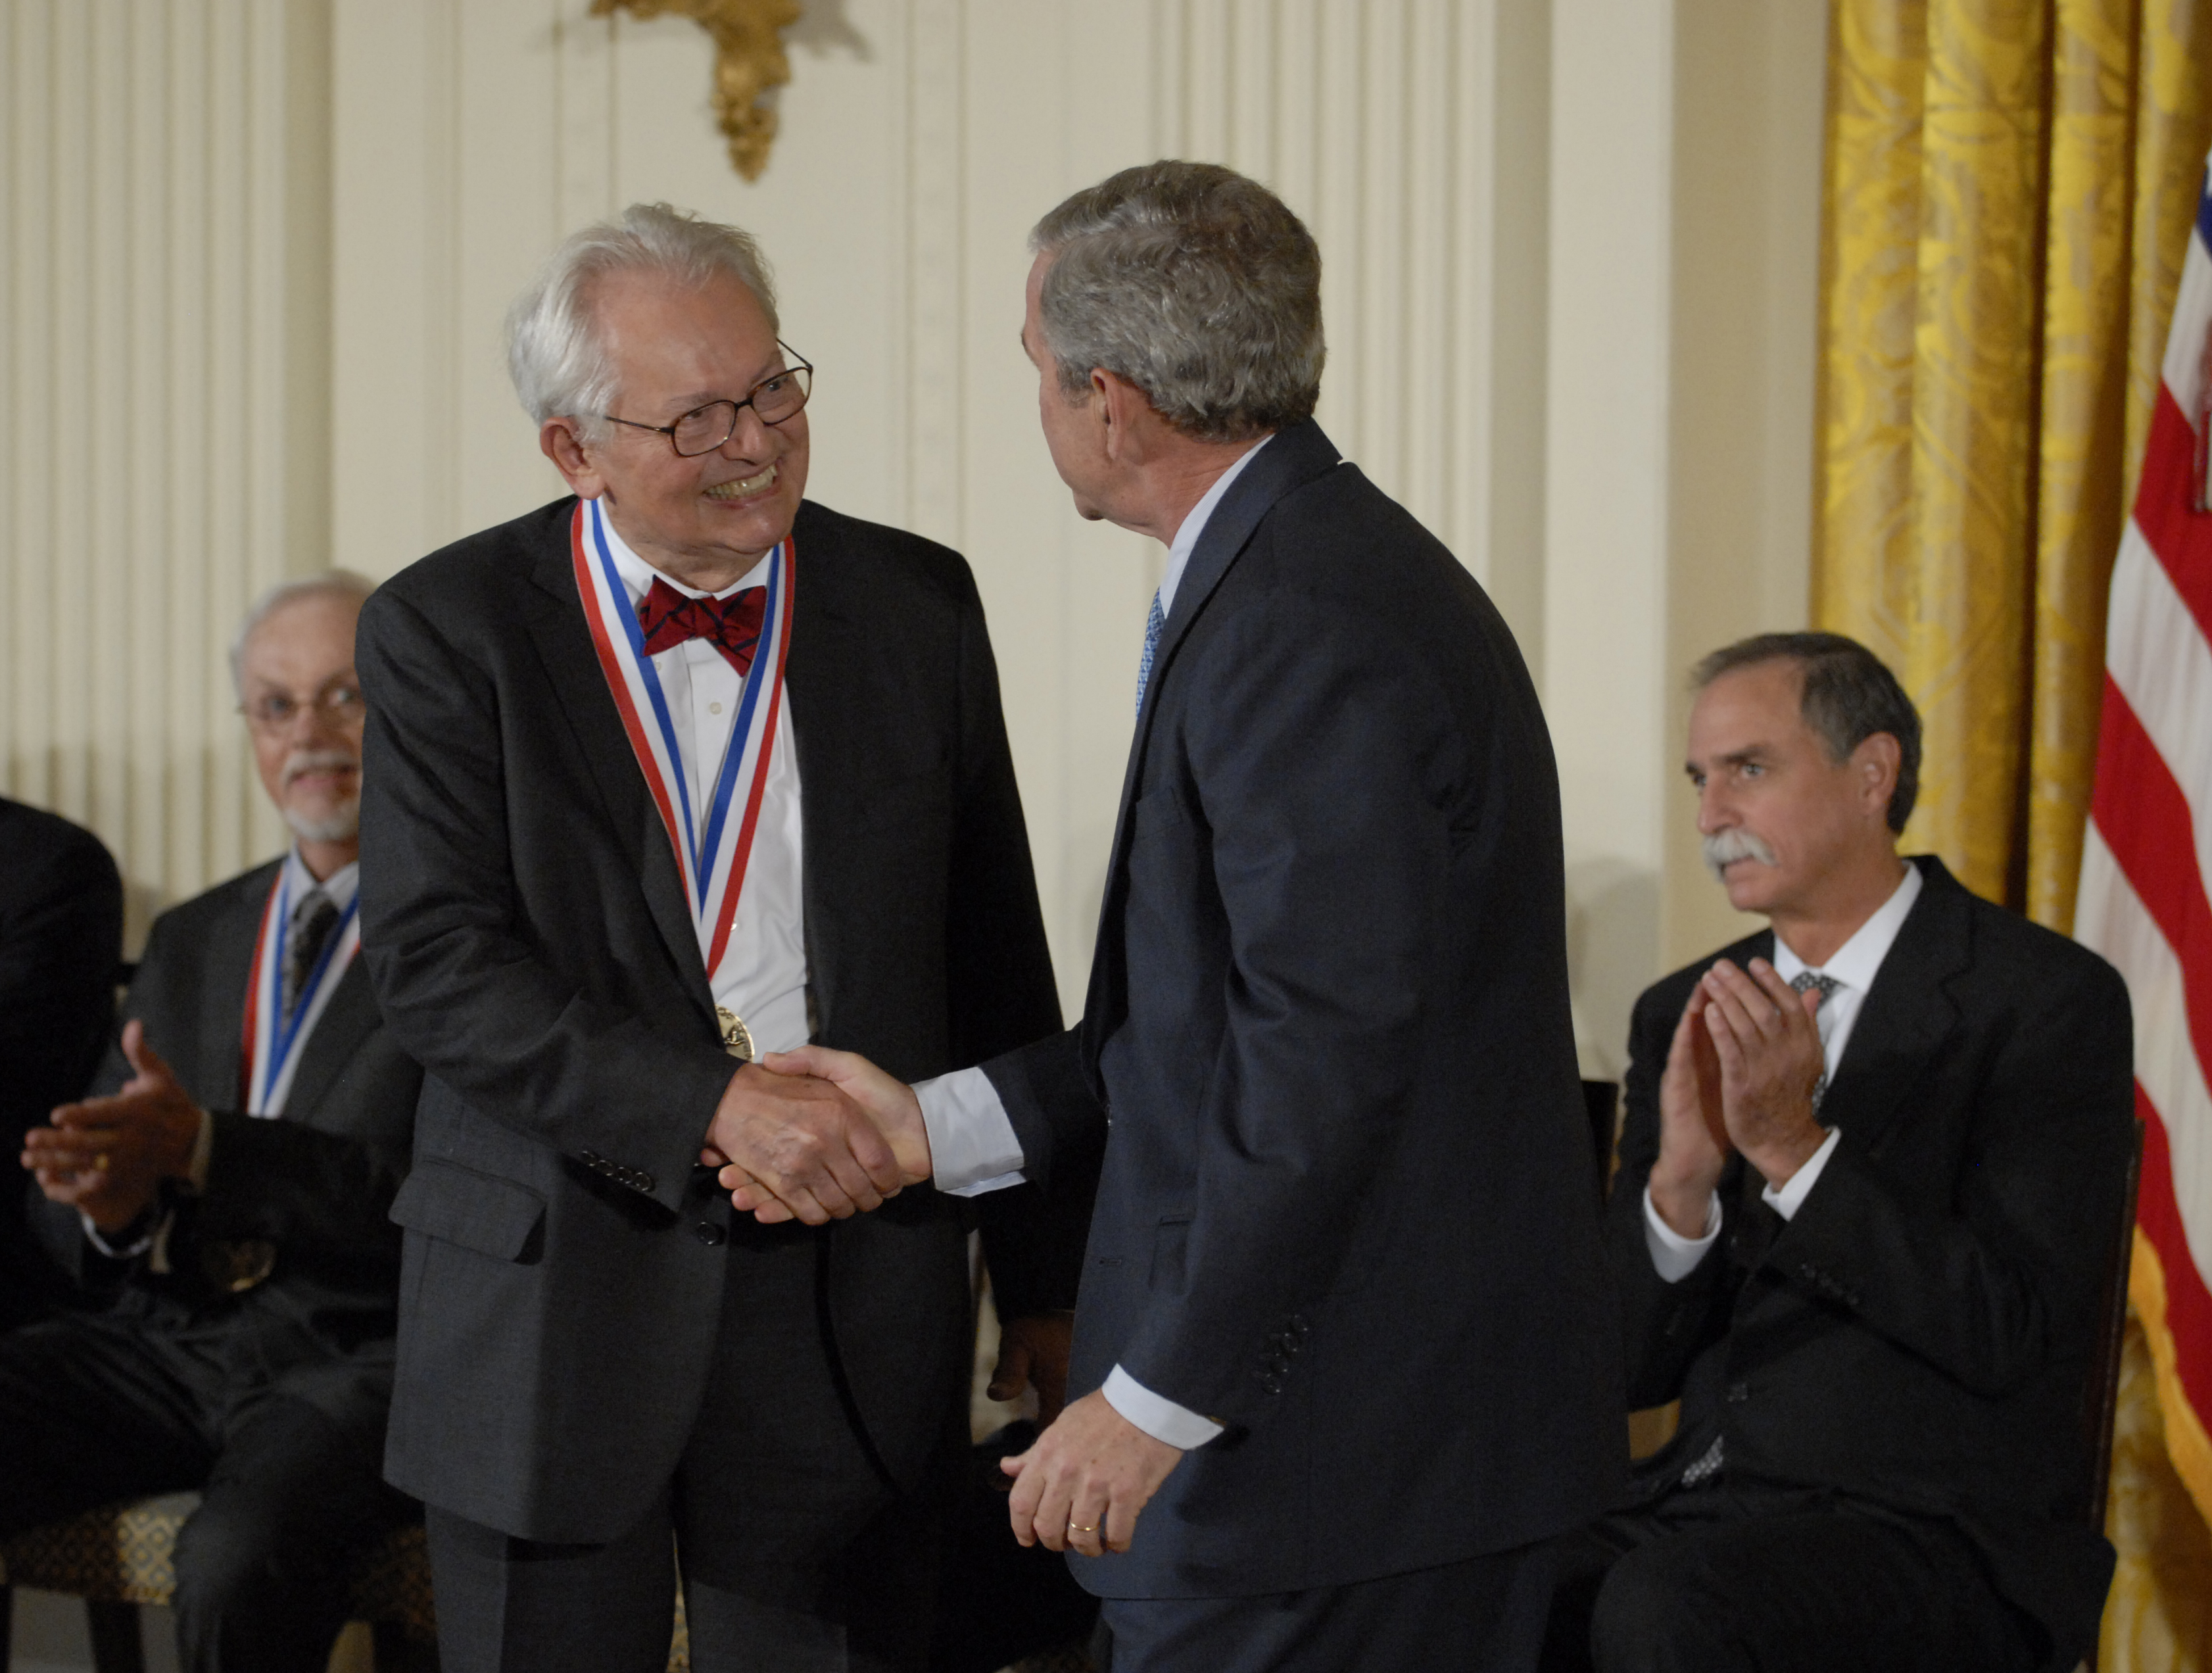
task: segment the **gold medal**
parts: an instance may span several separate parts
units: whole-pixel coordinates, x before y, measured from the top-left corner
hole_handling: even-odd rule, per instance
[[[723,1048],[727,1054],[744,1062],[756,1062],[757,1055],[754,1042],[744,1023],[729,1009],[717,1005],[716,1011]]]

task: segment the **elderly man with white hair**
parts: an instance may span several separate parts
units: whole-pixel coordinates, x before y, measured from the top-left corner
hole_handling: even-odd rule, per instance
[[[288,853],[168,911],[156,921],[125,1007],[124,1031],[88,1096],[29,1132],[21,1159],[44,1195],[42,1234],[93,1305],[0,1338],[0,1538],[137,1494],[198,1489],[203,1501],[179,1536],[176,1616],[183,1665],[197,1673],[291,1673],[323,1665],[344,1619],[349,1564],[405,1509],[378,1470],[391,1389],[399,1250],[387,1212],[404,1171],[421,1074],[385,1029],[360,958],[356,897],[362,700],[353,669],[354,629],[369,583],[336,571],[276,587],[251,611],[233,647],[233,669],[261,782],[295,837]]]
[[[659,1673],[680,1566],[695,1670],[914,1668],[927,1652],[933,1548],[961,1472],[973,1328],[967,1233],[978,1217],[883,1140],[866,1114],[826,1082],[771,1073],[757,1059],[817,1040],[926,1077],[973,1064],[1059,1027],[1060,1016],[981,599],[957,553],[806,499],[811,367],[779,339],[775,291],[747,234],[652,204],[566,240],[511,315],[510,361],[519,395],[574,494],[430,556],[385,584],[362,621],[362,672],[370,700],[362,898],[368,959],[386,1015],[427,1072],[413,1171],[393,1212],[408,1233],[390,1479],[426,1500],[447,1673]],[[1075,1145],[1054,1180],[1077,1208],[1050,1218],[1035,1186],[999,1192],[979,1216],[1002,1316],[1033,1372],[1062,1361],[1090,1189]],[[774,1227],[734,1214],[711,1165],[728,1161],[769,1182],[795,1217]]]

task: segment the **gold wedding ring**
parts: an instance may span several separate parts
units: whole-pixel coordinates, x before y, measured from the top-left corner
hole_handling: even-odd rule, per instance
[[[1097,1532],[1097,1524],[1085,1525],[1076,1524],[1071,1519],[1067,1525],[1069,1531],[1086,1534]]]

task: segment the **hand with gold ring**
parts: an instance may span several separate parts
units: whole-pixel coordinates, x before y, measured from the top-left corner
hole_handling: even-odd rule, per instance
[[[1121,1414],[1099,1390],[1073,1402],[1028,1451],[1001,1461],[1001,1469],[1014,1479],[1009,1502],[1010,1520],[1018,1542],[1095,1557],[1129,1549],[1139,1514],[1184,1456],[1182,1451],[1142,1431]]]
[[[145,1040],[140,1022],[127,1023],[121,1039],[122,1053],[135,1073],[115,1093],[56,1108],[46,1124],[26,1134],[21,1159],[48,1200],[76,1208],[104,1232],[126,1228],[156,1202],[163,1178],[187,1178],[204,1116],[167,1065]]]

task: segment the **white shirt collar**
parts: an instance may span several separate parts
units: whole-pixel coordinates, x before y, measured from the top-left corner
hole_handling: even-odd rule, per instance
[[[617,571],[634,605],[647,594],[655,579],[662,581],[687,598],[726,598],[748,587],[766,584],[766,569],[771,554],[763,554],[758,563],[732,586],[711,594],[689,586],[651,565],[637,556],[619,534],[612,518],[602,506],[599,520]]]
[[[287,898],[295,905],[310,891],[319,888],[343,914],[353,902],[358,888],[358,861],[349,862],[337,869],[329,878],[318,882],[306,867],[296,845],[288,852],[284,863]]]
[[[1924,885],[1920,869],[1909,861],[1905,862],[1905,875],[1892,895],[1819,970],[1844,986],[1863,995],[1869,989]],[[1778,973],[1787,982],[1810,968],[1777,934],[1774,964]]]
[[[1257,453],[1273,439],[1272,432],[1241,455],[1213,483],[1182,520],[1170,544],[1166,567],[1158,593],[1164,620],[1171,611],[1175,594],[1190,556],[1212,515],[1227,491]]]

